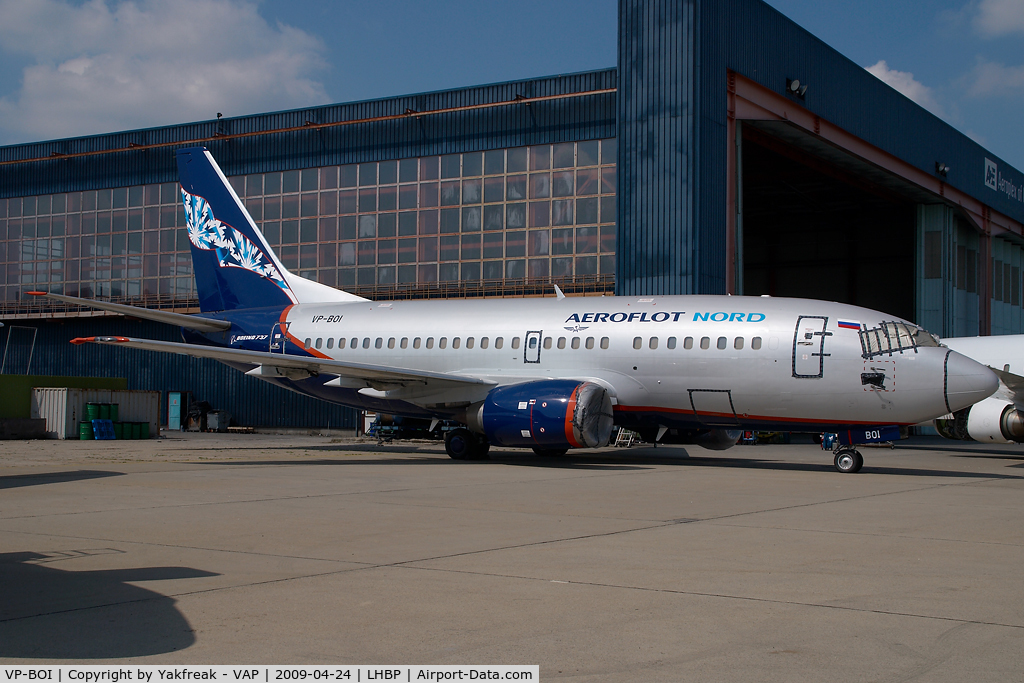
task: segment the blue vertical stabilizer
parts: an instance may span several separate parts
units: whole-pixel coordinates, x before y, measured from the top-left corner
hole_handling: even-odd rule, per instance
[[[177,162],[200,306],[203,312],[274,306],[285,306],[301,302],[353,301],[361,298],[291,274],[284,268],[253,221],[209,152],[203,146],[177,150]]]

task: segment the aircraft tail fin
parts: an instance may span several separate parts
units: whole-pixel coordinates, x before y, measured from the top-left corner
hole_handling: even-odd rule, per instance
[[[210,153],[203,146],[177,150],[177,160],[181,190],[191,247],[193,266],[202,312],[308,303],[362,301],[366,299],[301,277],[286,270],[256,225]]]

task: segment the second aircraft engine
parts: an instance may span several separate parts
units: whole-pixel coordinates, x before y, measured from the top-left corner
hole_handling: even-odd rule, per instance
[[[938,419],[934,421],[936,429],[941,436],[952,439],[997,443],[1024,442],[1024,417],[1013,404],[998,398],[990,397],[970,407],[954,413],[952,418]]]
[[[594,448],[606,446],[610,439],[614,419],[611,398],[605,388],[596,383],[576,380],[543,380],[495,388],[485,400],[468,408],[466,422],[471,431],[485,435],[491,444],[510,447],[528,447],[545,449]]]

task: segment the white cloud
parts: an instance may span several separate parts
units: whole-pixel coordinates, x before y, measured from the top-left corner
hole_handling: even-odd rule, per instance
[[[968,94],[975,97],[996,96],[1018,96],[1024,92],[1024,66],[1007,66],[1003,64],[986,61],[979,61],[969,75],[964,79],[963,83]]]
[[[82,135],[208,119],[221,112],[227,116],[300,107],[328,102],[327,93],[314,74],[324,67],[322,42],[315,37],[287,25],[270,26],[260,15],[253,0],[144,0],[115,4],[106,0],[92,0],[76,6],[65,0],[0,0],[0,50],[29,56],[35,62],[23,70],[21,90],[0,97],[0,136],[11,142]]]
[[[934,114],[941,117],[945,116],[943,109],[934,96],[931,89],[915,79],[912,73],[890,69],[884,59],[865,69],[870,73],[919,105],[930,111]]]
[[[992,37],[1005,35],[1013,33],[1024,33],[1024,0],[982,0],[978,6],[978,12],[974,18],[974,27],[983,35]]]

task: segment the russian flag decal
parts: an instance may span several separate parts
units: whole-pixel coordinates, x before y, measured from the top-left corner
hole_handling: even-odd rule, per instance
[[[858,321],[850,321],[838,320],[837,323],[840,328],[859,330],[861,329],[861,323]]]

